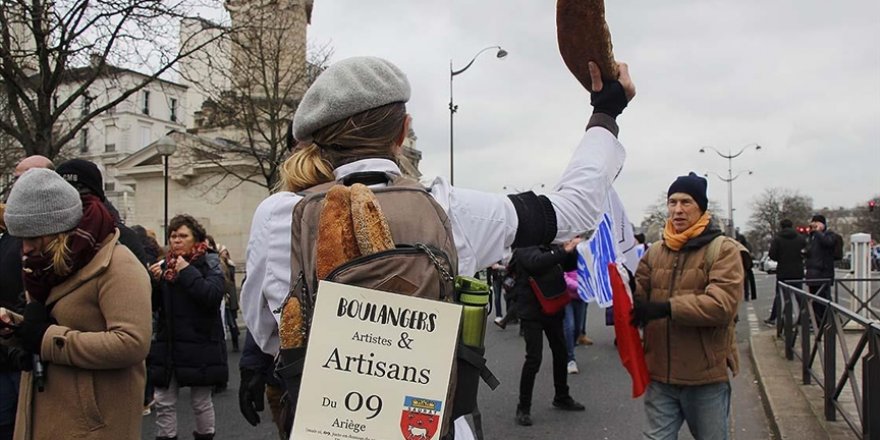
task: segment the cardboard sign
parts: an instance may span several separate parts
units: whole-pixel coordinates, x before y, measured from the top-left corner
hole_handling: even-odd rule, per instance
[[[439,440],[443,416],[447,408],[447,392],[461,316],[461,306],[453,304],[321,281],[319,285],[291,440]]]

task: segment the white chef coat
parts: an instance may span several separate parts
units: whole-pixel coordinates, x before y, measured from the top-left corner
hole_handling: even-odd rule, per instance
[[[278,327],[280,316],[277,312],[288,293],[290,282],[291,223],[292,209],[303,197],[291,192],[279,192],[265,199],[257,208],[253,218],[247,250],[246,277],[241,293],[241,307],[246,324],[262,351],[275,355],[279,348]],[[623,166],[626,153],[621,143],[604,127],[591,127],[585,133],[556,187],[547,196],[553,205],[557,221],[557,240],[566,240],[595,227],[605,209],[613,182]],[[437,178],[426,185],[430,193],[445,211],[450,219],[459,261],[458,273],[471,274],[502,259],[514,240],[518,225],[518,219],[513,204],[506,195],[452,187],[445,178]],[[401,170],[388,159],[365,159],[338,167],[334,172],[337,181],[354,172],[379,171],[399,175]]]

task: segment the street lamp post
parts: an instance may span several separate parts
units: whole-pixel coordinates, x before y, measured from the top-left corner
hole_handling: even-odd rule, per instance
[[[164,245],[168,245],[168,202],[169,166],[169,157],[175,153],[177,146],[175,141],[168,136],[162,136],[156,143],[156,149],[158,154],[163,156],[164,168],[164,216],[163,231],[165,238]]]
[[[725,154],[713,147],[709,146],[700,148],[699,153],[706,153],[706,149],[711,149],[723,158],[728,159],[728,177],[725,178],[718,176],[721,180],[727,182],[728,186],[728,210],[729,214],[728,225],[728,235],[731,237],[735,237],[735,232],[733,210],[733,182],[739,175],[733,177],[732,166],[733,159],[741,155],[748,149],[754,147],[756,151],[761,149],[762,147],[756,143],[752,143],[744,146],[735,154],[731,154],[731,150],[729,148],[727,154]],[[753,174],[750,170],[747,174]]]
[[[500,59],[506,57],[508,53],[507,51],[496,45],[487,47],[476,53],[469,63],[462,68],[458,70],[453,69],[452,59],[450,59],[450,98],[449,102],[450,118],[450,184],[454,184],[454,171],[453,124],[454,115],[457,110],[458,106],[454,104],[453,97],[453,80],[454,76],[461,74],[471,67],[479,55],[488,50],[493,49],[498,49],[495,57]]]

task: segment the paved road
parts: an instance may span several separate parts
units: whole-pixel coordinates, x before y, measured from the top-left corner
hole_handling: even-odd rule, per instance
[[[549,350],[545,348],[545,362],[537,380],[532,411],[535,425],[531,427],[520,427],[513,422],[518,393],[518,382],[524,354],[524,345],[515,325],[503,331],[491,325],[487,335],[488,354],[491,368],[503,383],[494,393],[483,386],[480,396],[486,438],[517,440],[548,438],[605,439],[638,439],[644,424],[643,402],[630,397],[630,378],[620,364],[613,342],[613,329],[605,326],[603,311],[592,305],[588,314],[588,332],[595,342],[593,346],[576,348],[581,374],[569,376],[572,395],[588,408],[584,413],[569,413],[552,408],[552,376],[549,370]],[[759,296],[757,301],[742,306],[737,332],[740,354],[741,373],[733,382],[733,399],[732,420],[735,430],[732,439],[772,439],[749,359],[748,335],[769,313],[774,277],[757,273]],[[217,439],[243,439],[266,440],[279,438],[268,419],[255,428],[247,424],[238,412],[237,398],[238,380],[237,369],[238,353],[230,353],[231,376],[228,391],[216,395],[214,400],[217,417]],[[180,400],[183,404],[179,413],[180,439],[191,438],[193,419],[188,406],[189,392],[183,389]],[[151,415],[144,418],[143,439],[153,439],[155,418]],[[681,438],[691,439],[685,427]]]

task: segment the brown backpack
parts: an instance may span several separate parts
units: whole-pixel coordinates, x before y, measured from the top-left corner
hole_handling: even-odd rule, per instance
[[[357,257],[336,267],[324,279],[330,281],[401,294],[450,302],[454,300],[454,280],[458,267],[458,258],[448,217],[442,208],[419,182],[409,178],[378,173],[357,173],[342,182],[347,186],[357,183],[371,184],[377,181],[388,181],[388,186],[371,188],[388,223],[395,248]],[[308,328],[318,283],[317,270],[317,241],[319,220],[325,196],[337,182],[329,182],[308,189],[301,193],[304,197],[294,208],[292,216],[291,261],[291,290],[288,296],[299,299]],[[447,397],[449,405],[442,435],[446,435],[455,417],[475,411],[477,387],[481,375],[495,389],[497,381],[486,368],[482,352],[477,352],[459,343]],[[276,372],[284,380],[287,390],[298,390],[305,350],[304,346],[291,350],[281,350]],[[296,401],[296,391],[292,391],[287,401],[291,425]],[[463,382],[461,389],[456,395],[456,385]],[[465,392],[469,395],[462,400],[461,392]]]

